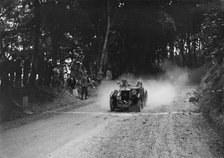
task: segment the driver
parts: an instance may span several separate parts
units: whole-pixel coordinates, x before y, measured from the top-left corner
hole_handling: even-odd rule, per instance
[[[122,87],[132,86],[128,83],[128,81],[127,80],[122,80],[121,88]]]

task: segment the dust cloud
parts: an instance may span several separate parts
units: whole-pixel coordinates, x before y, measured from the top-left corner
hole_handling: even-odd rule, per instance
[[[100,85],[97,89],[97,96],[96,100],[98,107],[99,105],[101,109],[105,110],[109,110],[110,108],[109,104],[110,98],[111,91],[112,93],[116,88],[118,91],[119,87],[116,82],[117,81],[108,81],[104,80],[106,81],[102,81]]]
[[[148,99],[146,107],[146,109],[155,108],[165,105],[168,105],[172,103],[177,96],[181,91],[181,89],[189,83],[189,73],[188,69],[184,68],[179,68],[178,66],[170,64],[169,62],[166,62],[163,64],[165,73],[161,75],[156,79],[142,79],[145,87],[148,93]]]
[[[189,81],[188,76],[188,71],[187,69],[183,69],[168,63],[164,63],[164,67],[165,73],[156,78],[150,77],[134,77],[134,75],[130,74],[125,74],[121,76],[118,80],[125,79],[127,79],[130,84],[134,86],[136,85],[139,80],[143,82],[143,87],[147,90],[148,94],[148,100],[145,109],[158,108],[162,106],[171,104],[177,96],[180,91],[181,91],[182,87],[186,85]],[[116,82],[117,81],[102,81],[102,84],[98,87],[97,96],[97,102],[100,107],[105,110],[109,110],[109,100],[111,92],[113,92],[116,88],[118,91],[119,87]]]

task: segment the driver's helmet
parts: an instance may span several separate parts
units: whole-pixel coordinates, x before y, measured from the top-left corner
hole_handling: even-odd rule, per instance
[[[140,81],[137,82],[137,87],[142,87],[142,82]]]
[[[122,87],[129,86],[128,82],[126,81],[128,80],[122,80],[122,86],[121,84]]]
[[[118,90],[114,90],[114,95],[117,95],[118,94]]]

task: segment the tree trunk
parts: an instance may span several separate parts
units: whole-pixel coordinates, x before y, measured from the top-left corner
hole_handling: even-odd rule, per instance
[[[46,82],[45,79],[44,72],[46,68],[45,67],[44,59],[44,55],[42,52],[39,58],[37,59],[39,59],[38,62],[39,60],[38,65],[38,73],[39,77],[38,82],[39,85],[46,85],[45,82]]]
[[[192,60],[191,47],[191,35],[189,34],[187,34],[187,48],[188,52],[187,50],[188,54],[188,62],[187,63],[188,67],[192,67]]]
[[[103,46],[102,51],[101,57],[100,60],[99,71],[101,74],[104,70],[108,60],[108,52],[107,48],[109,35],[111,25],[110,20],[110,6],[109,1],[111,0],[107,0],[107,15],[108,13],[107,18],[107,28],[106,32]]]
[[[197,61],[196,48],[196,40],[195,37],[193,43],[193,47],[194,61],[194,67],[197,67]]]
[[[180,55],[179,53],[180,59],[180,66],[183,67],[185,66],[184,59],[184,39],[181,39],[180,44]]]
[[[31,59],[27,58],[24,60],[23,69],[23,86],[27,86],[28,85],[28,81],[29,77],[27,76],[29,76],[30,68],[30,60]]]
[[[173,41],[171,42],[170,43],[170,58],[173,63],[174,61],[174,45]]]
[[[17,59],[15,62],[15,64],[16,68],[15,66],[16,72],[16,82],[15,80],[16,87],[21,87],[21,83],[22,77],[21,79],[22,75],[22,69],[21,64],[22,60],[21,59]]]
[[[38,58],[39,46],[40,30],[40,4],[38,0],[35,0],[34,3],[35,10],[34,11],[35,25],[34,29],[35,27],[35,32],[34,47],[34,51],[32,57],[32,64],[30,80],[30,85],[33,86],[35,85],[36,76],[38,72]]]
[[[97,37],[97,42],[98,46],[97,44],[97,50],[98,52],[96,56],[96,61],[97,67],[96,72],[99,70],[100,62],[102,51],[102,44],[101,40],[100,27],[99,21],[98,19],[96,31]]]
[[[53,61],[52,64],[53,62],[53,67],[56,67],[57,66],[57,62],[59,51],[59,47],[57,33],[57,28],[52,27],[52,32],[53,30],[52,35],[52,57]]]

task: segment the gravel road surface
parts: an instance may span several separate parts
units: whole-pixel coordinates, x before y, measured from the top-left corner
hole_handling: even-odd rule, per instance
[[[194,91],[194,87],[185,87],[179,93],[173,102],[159,107],[150,108],[150,104],[146,106],[141,113],[129,112],[109,112],[109,105],[104,108],[96,103],[88,103],[84,106],[68,110],[53,110],[49,111],[35,119],[26,121],[23,120],[10,122],[2,124],[0,128],[0,158],[82,158],[80,157],[88,158],[96,157],[109,158],[125,157],[142,158],[190,158],[220,158],[224,157],[224,144],[222,140],[211,127],[198,111],[197,106],[187,101]]]

